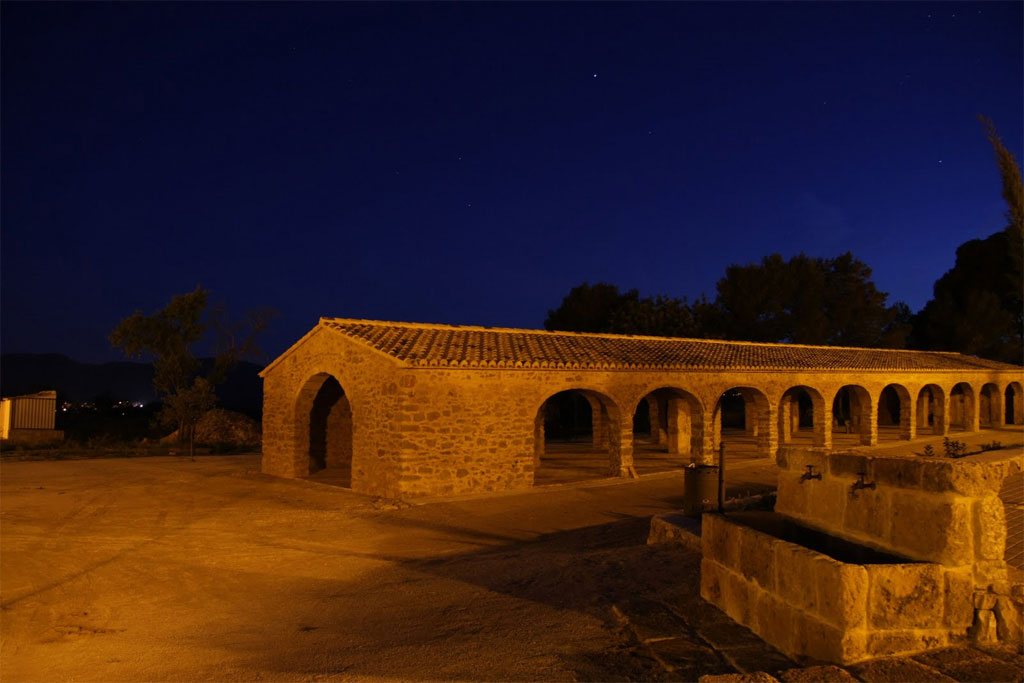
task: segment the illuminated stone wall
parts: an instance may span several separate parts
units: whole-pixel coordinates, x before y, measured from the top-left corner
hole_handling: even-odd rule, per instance
[[[532,487],[538,449],[538,416],[544,401],[562,390],[581,390],[607,414],[609,476],[627,476],[632,463],[632,417],[639,403],[656,390],[673,391],[680,397],[665,401],[668,444],[691,461],[711,463],[716,455],[720,417],[716,407],[723,392],[739,386],[748,398],[749,425],[756,425],[757,446],[764,457],[773,457],[792,428],[792,401],[783,394],[795,387],[806,387],[814,405],[814,442],[823,448],[832,446],[832,402],[841,387],[854,384],[862,395],[861,443],[877,443],[877,406],[884,386],[895,383],[909,400],[902,401],[905,438],[916,434],[918,398],[925,384],[946,397],[959,381],[971,388],[991,383],[1005,389],[1009,373],[992,371],[918,373],[735,371],[685,371],[447,368],[410,367],[363,344],[318,327],[264,372],[263,472],[282,477],[308,476],[309,402],[319,382],[329,375],[339,382],[352,409],[352,489],[388,497],[451,495]],[[978,427],[977,409],[968,418],[969,426]],[[939,401],[938,411],[948,410],[949,401]],[[935,421],[945,431],[949,418]]]

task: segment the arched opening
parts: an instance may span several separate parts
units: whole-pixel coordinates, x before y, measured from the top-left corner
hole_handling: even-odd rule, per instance
[[[310,476],[338,486],[352,487],[353,441],[353,421],[350,403],[342,387],[336,378],[327,374],[319,374],[309,379],[300,392],[296,405],[296,426],[298,431],[296,441],[300,448],[301,468]]]
[[[950,431],[977,431],[975,422],[977,414],[974,392],[971,386],[965,382],[960,382],[954,386],[950,392],[949,403],[949,415]]]
[[[1006,388],[1004,396],[1005,412],[1005,424],[1019,425],[1024,424],[1024,395],[1021,384],[1017,382],[1010,382]]]
[[[872,406],[870,396],[866,389],[857,385],[845,385],[838,390],[834,399],[832,407],[833,427],[833,446],[873,445],[873,422],[871,418]]]
[[[695,396],[681,389],[666,387],[651,392],[641,399],[634,412],[633,425],[634,438],[633,457],[634,466],[639,474],[676,469],[701,460],[703,445],[703,436],[702,406]]]
[[[942,435],[946,433],[945,426],[945,398],[943,390],[938,385],[928,384],[920,390],[917,400],[917,420],[918,432],[921,434],[929,432],[934,435]]]
[[[824,400],[819,391],[807,386],[795,386],[785,391],[779,401],[778,414],[779,445],[826,446]]]
[[[777,434],[772,423],[771,414],[767,397],[760,390],[750,387],[734,387],[722,393],[713,411],[712,444],[717,451],[721,444],[725,445],[727,457],[774,457],[777,444]]]
[[[878,441],[890,441],[913,438],[916,433],[916,428],[912,429],[910,392],[899,384],[888,384],[879,395],[877,413],[877,435]]]
[[[618,427],[618,414],[611,399],[597,392],[586,390],[567,390],[552,395],[539,407],[535,420],[534,485],[542,485],[613,476],[612,461],[615,449],[612,439]]]
[[[999,389],[997,385],[993,383],[986,383],[982,388],[979,394],[979,422],[981,427],[990,428],[1002,427],[1003,423],[1004,410],[1002,405],[1003,401],[1003,394]]]

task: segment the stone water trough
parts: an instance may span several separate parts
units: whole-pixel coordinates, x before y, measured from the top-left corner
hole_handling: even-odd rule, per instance
[[[701,596],[789,656],[848,664],[875,657],[914,653],[969,639],[1021,646],[1022,584],[1003,560],[1006,537],[1005,514],[997,493],[1004,478],[1021,469],[1020,453],[994,452],[960,460],[833,453],[815,449],[782,448],[779,454],[779,488],[774,512],[739,512],[703,515],[701,535]]]

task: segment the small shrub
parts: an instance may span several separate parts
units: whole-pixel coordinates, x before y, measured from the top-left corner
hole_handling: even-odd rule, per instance
[[[934,457],[936,454],[934,449],[931,444],[926,444],[922,453],[918,453],[919,456],[928,457]]]
[[[951,458],[958,458],[963,457],[966,453],[967,445],[964,443],[956,440],[952,440],[947,437],[944,437],[943,442],[943,447],[945,456]]]
[[[994,441],[986,444],[981,444],[980,447],[982,452],[997,450],[1001,449],[1004,446],[998,441]]]

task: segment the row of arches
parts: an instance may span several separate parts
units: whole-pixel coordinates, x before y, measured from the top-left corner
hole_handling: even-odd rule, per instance
[[[913,396],[907,388],[897,383],[886,385],[873,402],[869,391],[860,385],[845,385],[835,393],[830,406],[821,392],[807,385],[792,386],[782,394],[773,410],[766,393],[754,387],[735,387],[724,391],[708,414],[697,396],[680,388],[664,387],[648,393],[633,408],[630,430],[622,428],[629,419],[611,397],[597,391],[579,389],[562,391],[547,399],[538,411],[535,429],[535,484],[617,474],[625,439],[631,442],[632,465],[638,473],[684,466],[695,460],[708,460],[723,442],[732,456],[771,457],[778,445],[802,444],[832,448],[867,445],[931,434],[940,435],[1024,422],[1024,393],[1019,382],[1010,382],[1004,389],[988,382],[976,393],[971,385],[965,382],[955,384],[948,393],[936,384],[927,384]],[[607,460],[592,457],[595,453],[608,455]]]
[[[554,393],[541,402],[534,420],[534,484],[622,474],[624,467],[633,467],[637,474],[686,466],[692,461],[712,461],[719,445],[725,444],[730,455],[771,458],[779,445],[804,444],[830,448],[912,438],[918,434],[944,434],[1024,422],[1024,392],[1019,382],[1011,382],[1003,388],[989,382],[977,390],[963,381],[947,391],[937,384],[924,385],[914,393],[896,383],[885,386],[875,399],[862,385],[847,385],[828,395],[809,385],[798,385],[788,388],[772,402],[763,390],[750,386],[736,386],[721,393],[713,403],[681,387],[665,386],[649,392],[634,404],[624,407],[607,393],[580,387]],[[297,469],[341,487],[353,486],[353,435],[356,428],[350,397],[334,375],[320,372],[305,381],[294,400],[292,422]]]

